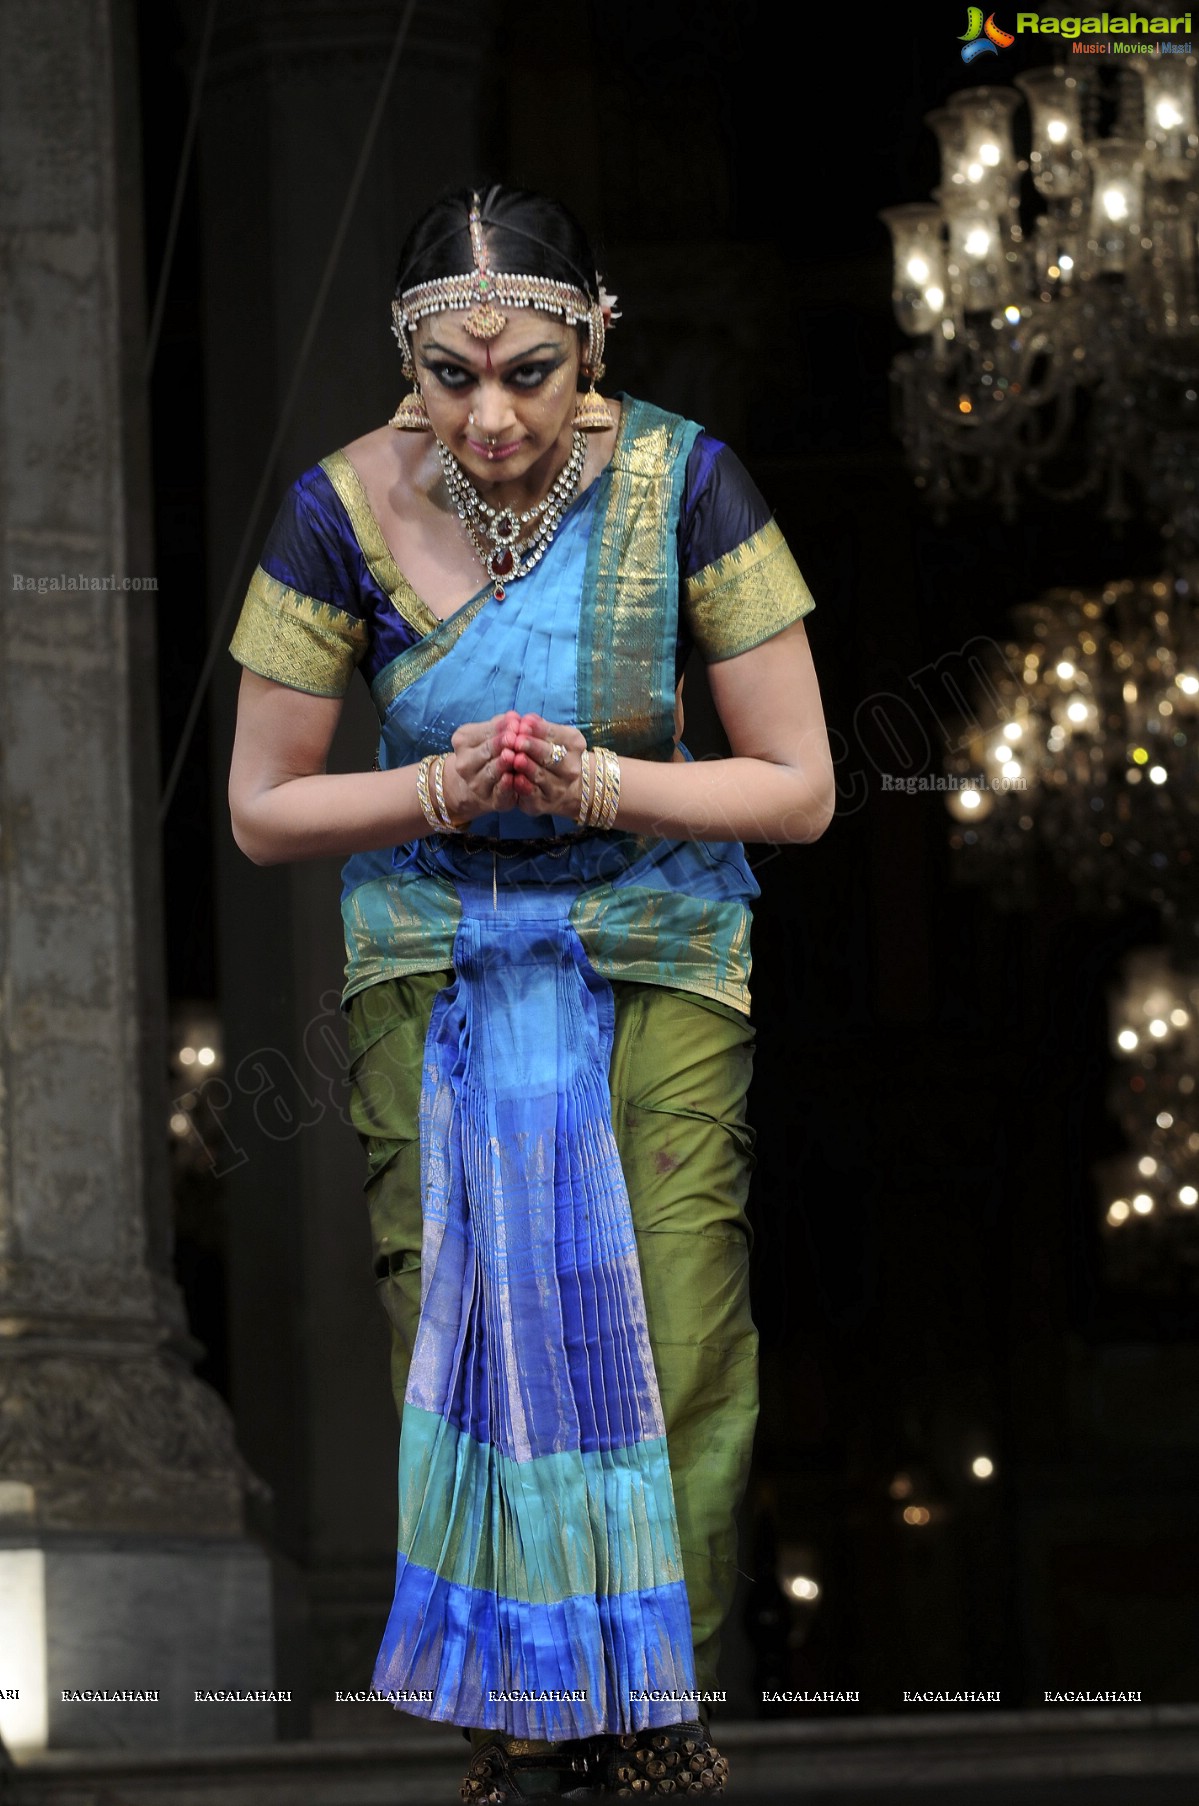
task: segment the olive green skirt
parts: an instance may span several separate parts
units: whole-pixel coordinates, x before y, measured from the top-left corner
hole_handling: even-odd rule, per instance
[[[714,1690],[721,1627],[731,1603],[736,1577],[736,1512],[745,1491],[757,1413],[757,1335],[749,1310],[748,1263],[753,1236],[745,1211],[756,1134],[746,1120],[746,1097],[752,1070],[754,1031],[746,1016],[679,990],[615,981],[615,1038],[609,1076],[614,1130],[631,1204],[651,1343],[661,1398],[692,1628],[698,1690]],[[401,1414],[420,1311],[422,1230],[419,1119],[424,1045],[434,998],[454,977],[449,971],[385,980],[357,994],[348,1004],[353,1118],[368,1158],[367,1192],[378,1286],[392,1329],[391,1384]]]

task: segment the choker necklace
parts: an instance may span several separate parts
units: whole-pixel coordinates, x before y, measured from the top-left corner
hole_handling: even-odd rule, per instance
[[[438,439],[437,450],[451,499],[492,584],[494,601],[501,603],[506,599],[507,583],[526,575],[540,561],[577,491],[586,456],[587,440],[585,433],[576,430],[570,456],[544,499],[519,514],[512,507],[492,508],[478,495],[451,450]],[[524,535],[521,530],[532,525],[534,530]]]

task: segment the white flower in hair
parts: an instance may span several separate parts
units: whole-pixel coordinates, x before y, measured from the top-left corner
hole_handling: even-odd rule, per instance
[[[620,313],[616,311],[618,297],[607,292],[601,279],[598,286],[598,301],[603,317],[605,328],[609,327],[613,321],[622,317]]]

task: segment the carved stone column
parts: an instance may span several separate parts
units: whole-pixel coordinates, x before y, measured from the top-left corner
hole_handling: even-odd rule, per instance
[[[388,1333],[372,1274],[362,1154],[345,1114],[344,1029],[336,1011],[344,967],[338,859],[256,868],[232,845],[225,792],[239,671],[223,652],[212,687],[219,971],[228,1104],[221,1114],[227,1147],[238,1150],[223,1181],[229,1228],[229,1323],[234,1404],[243,1450],[273,1491],[272,1541],[298,1575],[309,1627],[306,1665],[297,1633],[281,1670],[285,1683],[308,1666],[314,1732],[352,1736],[419,1726],[390,1709],[337,1702],[337,1691],[367,1688],[394,1590],[398,1421],[388,1384]],[[218,11],[197,150],[203,229],[209,560],[215,609],[232,577],[247,582],[280,499],[293,479],[327,453],[387,421],[403,388],[389,311],[394,265],[405,229],[438,193],[477,167],[481,62],[488,48],[488,9],[471,0],[417,6],[323,306],[295,404],[240,571],[237,558],[317,292],[405,8],[391,0],[347,6],[335,0],[245,0]],[[379,723],[361,680],[355,677],[334,751],[333,768],[370,768]]]
[[[0,1623],[0,1731],[11,1748],[242,1740],[270,1733],[273,1708],[198,1706],[194,1689],[271,1687],[269,1564],[242,1533],[243,1470],[223,1403],[193,1377],[184,1314],[170,1275],[154,696],[155,594],[148,508],[136,68],[132,0],[11,0],[0,15],[0,257],[0,479],[4,505],[0,669]],[[64,1701],[64,1690],[158,1691],[158,1701]]]

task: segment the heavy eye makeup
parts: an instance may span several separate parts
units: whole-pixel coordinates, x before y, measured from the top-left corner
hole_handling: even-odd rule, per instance
[[[566,361],[563,356],[531,360],[514,367],[503,380],[510,386],[527,393],[540,388]],[[422,368],[435,377],[441,387],[451,393],[462,393],[475,379],[475,373],[467,367],[442,360],[421,358]]]

